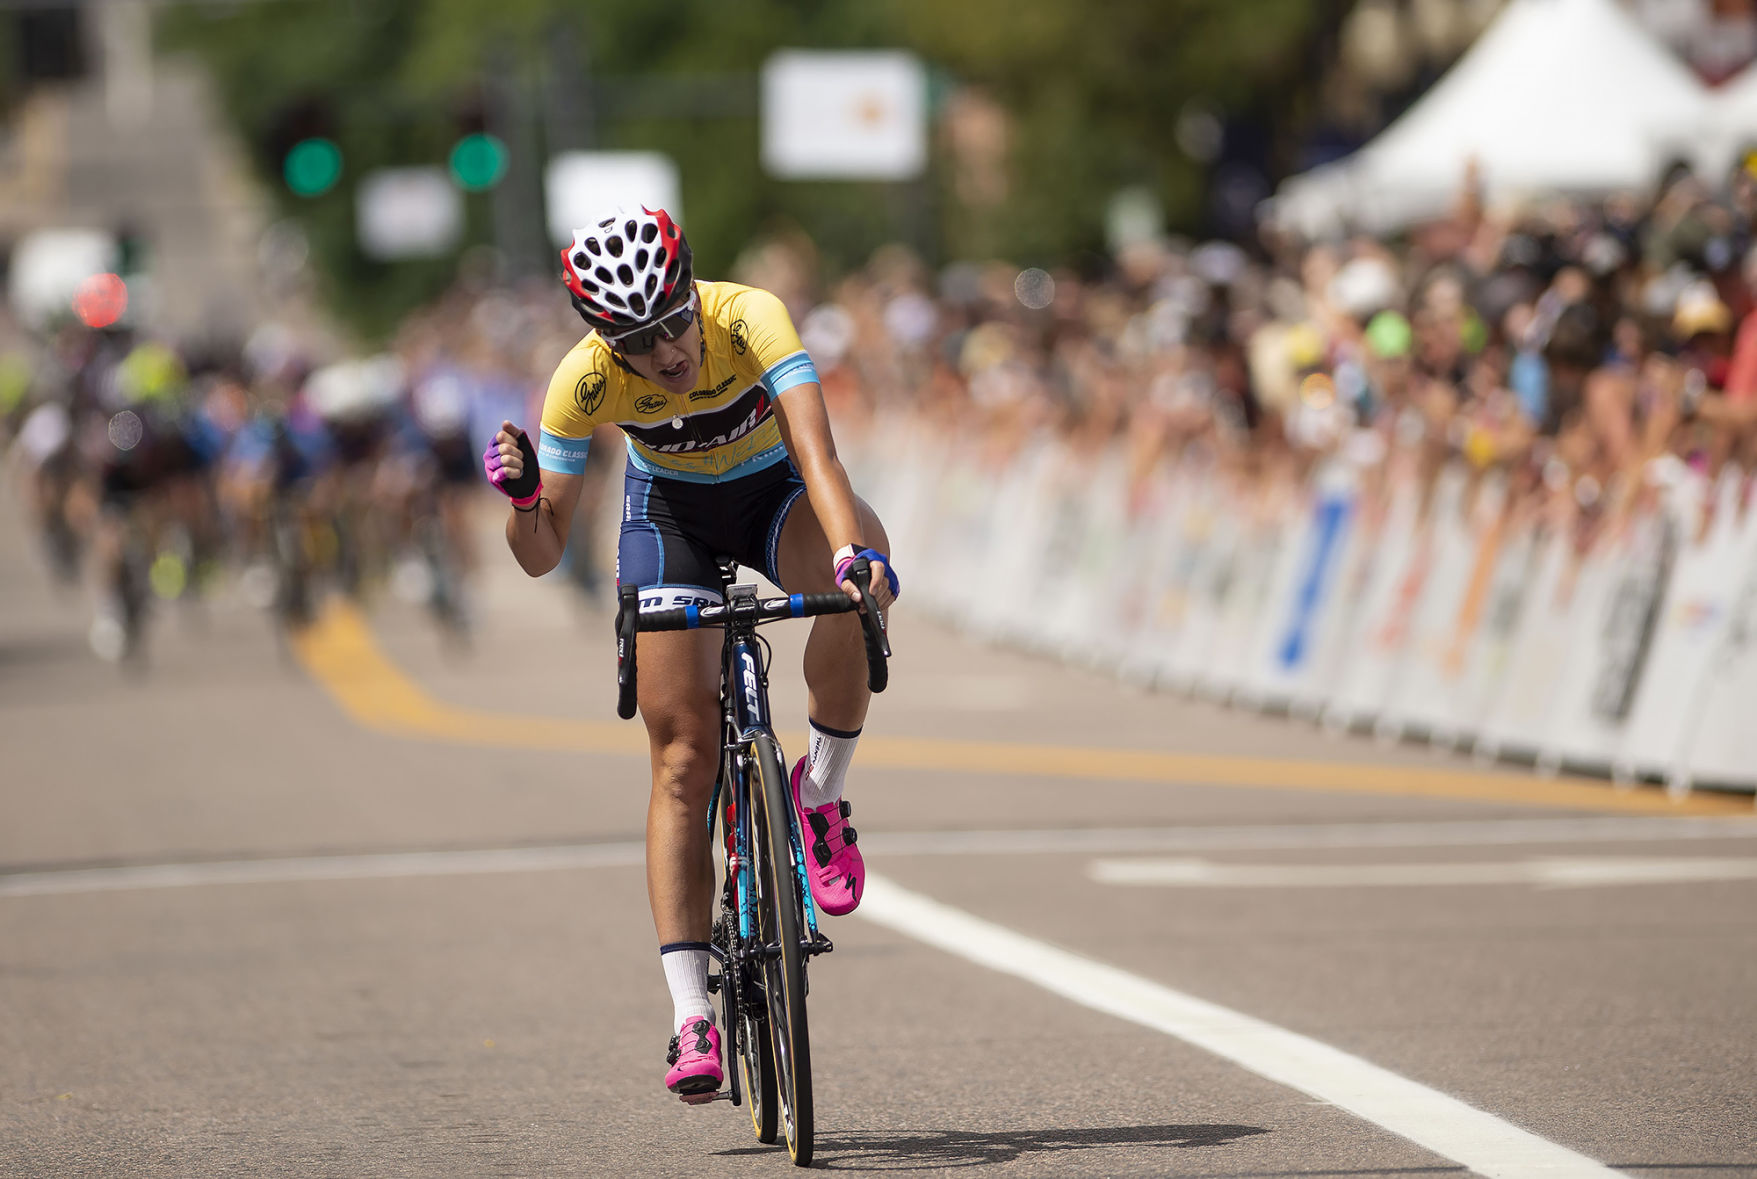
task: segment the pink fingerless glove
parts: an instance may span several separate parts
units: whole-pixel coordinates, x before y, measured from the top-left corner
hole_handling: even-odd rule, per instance
[[[516,435],[523,462],[523,471],[515,480],[503,465],[497,442],[491,440],[483,456],[485,473],[490,484],[511,500],[515,508],[527,509],[537,502],[542,492],[542,486],[536,453],[526,433],[520,429]]]

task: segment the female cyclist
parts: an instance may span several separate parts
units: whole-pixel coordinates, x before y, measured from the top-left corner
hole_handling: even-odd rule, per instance
[[[898,592],[883,526],[854,492],[835,450],[818,376],[780,299],[765,291],[729,283],[693,281],[691,247],[665,210],[607,214],[577,231],[562,255],[562,281],[591,331],[564,357],[549,383],[537,446],[512,422],[505,422],[483,457],[488,480],[513,501],[505,534],[523,570],[538,577],[559,563],[579,496],[590,435],[603,422],[619,425],[629,439],[616,578],[639,587],[642,611],[722,601],[715,557],[727,554],[791,592],[859,592],[843,575],[858,555],[873,561],[873,598],[885,610]],[[642,633],[638,701],[649,737],[652,772],[646,839],[649,898],[674,1010],[666,1086],[679,1096],[715,1091],[723,1080],[720,1041],[707,991],[713,873],[706,815],[720,760],[719,635],[711,630]],[[810,888],[824,913],[844,915],[859,905],[865,874],[842,784],[870,703],[858,616],[846,614],[816,618],[805,651],[810,748],[791,773],[793,797],[810,855]]]

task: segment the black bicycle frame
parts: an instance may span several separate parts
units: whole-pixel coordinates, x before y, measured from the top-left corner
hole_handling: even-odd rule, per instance
[[[755,927],[752,900],[754,893],[750,856],[750,805],[751,741],[760,734],[773,738],[768,697],[768,663],[766,645],[756,635],[756,598],[754,586],[734,586],[726,589],[733,620],[728,622],[722,665],[723,767],[708,814],[711,835],[719,809],[720,791],[729,783],[732,789],[733,847],[736,862],[729,861],[727,871],[736,878],[738,936],[741,943],[750,945]],[[808,932],[804,948],[808,954],[826,952],[833,947],[819,934],[814,905],[805,872],[802,838],[796,815],[788,811],[790,847]],[[740,606],[750,610],[749,618],[740,618]],[[763,947],[764,954],[778,952],[778,947]]]

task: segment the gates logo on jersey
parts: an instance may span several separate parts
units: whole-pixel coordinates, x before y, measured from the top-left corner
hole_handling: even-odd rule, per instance
[[[636,411],[642,414],[649,414],[661,412],[667,408],[668,402],[664,396],[655,394],[649,394],[641,397],[636,401],[635,406]]]
[[[575,388],[575,401],[582,412],[589,415],[596,413],[603,401],[607,385],[605,374],[597,371],[590,371],[581,377]]]

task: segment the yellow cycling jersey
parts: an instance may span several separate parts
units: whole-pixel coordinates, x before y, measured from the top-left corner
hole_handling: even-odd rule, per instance
[[[634,373],[614,356],[610,346],[593,331],[570,350],[550,379],[541,422],[539,464],[543,470],[566,473],[583,472],[589,438],[595,427],[612,422],[627,434],[630,464],[653,475],[699,482],[718,482],[751,473],[786,457],[772,407],[775,396],[796,385],[819,379],[781,300],[767,291],[727,282],[696,282],[704,351],[695,391],[674,395]]]

